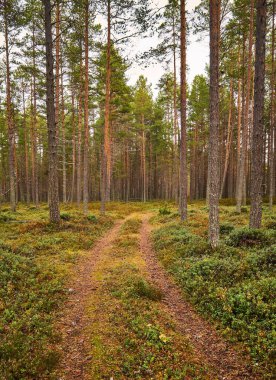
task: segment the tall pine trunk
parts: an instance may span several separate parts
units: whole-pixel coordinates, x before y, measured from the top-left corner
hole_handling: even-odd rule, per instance
[[[269,154],[269,207],[271,211],[273,204],[273,199],[275,192],[275,177],[274,168],[275,164],[274,159],[274,152],[276,151],[276,147],[274,144],[274,137],[276,136],[275,117],[275,2],[273,2],[272,23],[272,34],[271,55],[272,59],[271,66],[271,91],[270,126],[270,142],[269,147],[270,145]]]
[[[37,208],[39,204],[39,194],[38,181],[37,158],[37,109],[36,86],[36,72],[35,74],[36,66],[36,55],[35,32],[35,23],[33,19],[32,32],[32,62],[33,66],[32,91],[32,117],[31,140],[31,145],[32,153],[31,151],[32,171],[32,194],[33,202]]]
[[[106,201],[110,199],[110,193],[108,194],[110,190],[110,183],[111,158],[110,137],[110,107],[111,67],[111,0],[108,0],[107,7],[107,44],[106,67],[106,77],[105,100],[104,125],[104,138],[102,160],[101,199],[101,213],[104,214],[105,212],[105,205]]]
[[[187,106],[186,83],[186,23],[185,4],[185,0],[181,0],[181,64],[181,106],[180,104],[181,112],[181,130],[180,153],[180,180],[179,208],[181,220],[187,220],[187,153],[186,130],[186,110]]]
[[[252,146],[251,171],[251,197],[250,220],[250,228],[260,228],[262,219],[262,192],[263,170],[263,158],[264,128],[264,108],[265,74],[265,48],[266,26],[266,11],[267,5],[266,0],[257,0],[256,5],[257,14],[256,19],[256,43],[255,48],[257,53],[255,60],[254,98],[254,108],[253,125]]]
[[[210,0],[210,121],[209,144],[208,167],[209,189],[209,237],[212,247],[216,247],[219,242],[219,185],[220,171],[219,148],[219,50],[220,28],[220,0]]]
[[[29,206],[30,200],[30,189],[29,170],[29,153],[28,134],[26,118],[26,110],[25,91],[25,87],[22,80],[22,96],[23,112],[23,116],[24,136],[24,143],[25,163],[25,176],[26,196],[26,201]]]
[[[47,98],[46,102],[47,116],[48,142],[48,157],[49,163],[48,186],[48,193],[50,217],[50,221],[57,223],[60,219],[59,204],[58,181],[58,166],[57,143],[57,135],[55,117],[54,81],[53,46],[52,31],[51,10],[52,8],[50,0],[43,0],[44,8],[45,37],[46,53],[46,90]]]
[[[242,129],[242,145],[240,154],[240,158],[239,169],[237,179],[236,211],[240,213],[241,209],[243,194],[246,198],[246,185],[247,163],[247,154],[249,135],[249,128],[250,120],[249,116],[250,106],[251,82],[252,76],[252,56],[253,36],[254,14],[254,0],[251,0],[250,11],[250,26],[249,31],[248,54],[247,66],[246,91],[246,96],[244,108],[244,115]]]
[[[16,210],[16,185],[15,162],[15,139],[14,122],[12,112],[11,91],[10,68],[10,57],[9,52],[10,48],[9,43],[8,17],[7,6],[8,8],[7,0],[4,0],[4,31],[5,43],[6,65],[6,103],[7,119],[8,129],[9,159],[9,168],[10,190],[10,202],[11,210],[15,212]]]
[[[89,11],[89,4],[88,0],[86,0],[85,9],[85,31],[84,35],[85,51],[85,70],[84,93],[84,143],[83,166],[83,209],[85,216],[88,212],[88,165],[89,143],[89,116],[88,112],[89,92],[89,66],[88,68],[89,63],[88,56],[89,52],[88,39],[88,33]]]

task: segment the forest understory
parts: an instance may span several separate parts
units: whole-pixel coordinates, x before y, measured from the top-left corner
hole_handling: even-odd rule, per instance
[[[98,203],[89,204],[89,214],[85,217],[76,205],[62,204],[61,225],[50,224],[47,218],[48,206],[43,204],[38,208],[19,205],[17,213],[11,212],[8,206],[1,206],[0,235],[6,237],[1,242],[0,282],[1,286],[0,355],[0,377],[4,379],[231,379],[273,379],[273,296],[275,289],[272,264],[276,246],[276,215],[264,204],[264,228],[256,230],[246,228],[249,207],[244,206],[241,214],[237,214],[230,200],[223,200],[221,207],[221,229],[222,241],[218,249],[213,250],[208,242],[208,210],[204,202],[196,202],[189,205],[189,220],[180,223],[176,206],[172,203],[157,202],[145,203],[109,203],[104,217],[100,215]]]
[[[271,380],[276,378],[275,358],[276,168],[276,48],[275,41],[276,1],[262,0],[0,0],[0,380],[155,380]]]

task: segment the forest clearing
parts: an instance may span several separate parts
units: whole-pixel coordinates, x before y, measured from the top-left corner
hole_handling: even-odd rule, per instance
[[[276,167],[275,0],[0,0],[0,380],[170,380],[271,380],[276,378],[275,347]]]

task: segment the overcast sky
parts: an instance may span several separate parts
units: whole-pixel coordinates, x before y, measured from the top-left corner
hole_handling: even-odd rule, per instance
[[[188,83],[191,83],[195,75],[204,73],[206,65],[209,59],[209,44],[208,39],[198,42],[197,37],[191,34],[189,37],[189,43],[187,49],[187,60],[188,68],[187,77]],[[156,94],[156,86],[160,78],[164,72],[164,68],[159,64],[153,64],[145,69],[141,64],[137,63],[132,65],[128,72],[129,82],[133,85],[141,74],[145,75],[151,83],[155,94]],[[151,47],[157,45],[158,41],[157,37],[145,38],[138,37],[132,44],[132,48],[126,49],[126,53],[130,61],[135,61],[133,52],[141,52],[145,51]],[[200,0],[186,0],[186,8],[189,13],[199,4]],[[168,0],[155,0],[157,5],[161,7],[167,4]],[[0,34],[0,45],[4,43],[3,36]],[[105,19],[101,21],[105,24]]]
[[[207,38],[202,41],[197,41],[198,36],[195,36],[191,33],[189,37],[189,43],[187,47],[187,60],[188,68],[187,77],[188,83],[191,83],[195,75],[204,73],[206,65],[209,60],[209,42]],[[156,94],[156,86],[160,78],[165,71],[161,64],[149,66],[151,67],[145,68],[138,64],[133,64],[128,73],[129,79],[131,84],[134,84],[137,79],[141,74],[145,75],[152,84]],[[139,38],[135,40],[135,50],[144,51],[148,49],[152,46],[156,46],[158,42],[157,38],[149,38],[145,39]],[[186,0],[186,8],[189,13],[200,3],[200,0]],[[156,0],[159,7],[167,4],[168,0]],[[131,58],[131,50],[130,53],[130,60]]]

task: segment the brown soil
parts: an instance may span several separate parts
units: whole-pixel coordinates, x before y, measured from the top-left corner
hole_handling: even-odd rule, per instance
[[[64,308],[64,314],[60,320],[57,328],[60,329],[62,336],[62,358],[60,367],[58,371],[59,380],[82,380],[89,379],[85,373],[85,368],[91,359],[89,355],[89,334],[86,333],[86,330],[89,325],[89,318],[86,314],[87,303],[92,292],[96,290],[97,286],[96,282],[93,278],[93,274],[100,257],[102,251],[108,248],[115,239],[121,226],[124,221],[118,221],[114,227],[105,234],[79,263],[75,271],[75,275],[68,287],[70,292],[70,296]]]
[[[248,360],[241,356],[228,344],[223,339],[217,332],[211,324],[201,318],[189,303],[184,299],[181,291],[165,271],[163,267],[159,264],[151,244],[150,237],[151,227],[148,221],[150,217],[144,216],[141,232],[141,251],[146,262],[148,271],[149,279],[163,292],[163,303],[165,308],[172,316],[176,322],[180,332],[186,335],[190,341],[197,355],[204,362],[212,368],[217,375],[217,379],[222,380],[256,380],[261,378],[254,374]]]

